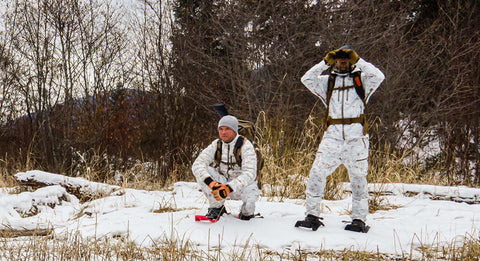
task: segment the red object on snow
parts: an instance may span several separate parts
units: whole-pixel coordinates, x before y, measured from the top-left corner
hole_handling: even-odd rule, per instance
[[[219,219],[210,219],[203,215],[195,215],[195,221],[209,221],[213,223],[219,221]]]

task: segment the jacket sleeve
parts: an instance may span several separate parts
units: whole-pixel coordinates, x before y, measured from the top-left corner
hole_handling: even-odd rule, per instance
[[[241,171],[240,175],[233,179],[227,183],[234,191],[240,191],[247,186],[251,184],[255,181],[257,174],[257,160],[255,150],[253,145],[250,141],[246,139],[244,144],[241,149],[241,154],[242,162],[240,171]]]
[[[213,142],[206,148],[201,152],[194,162],[192,166],[192,171],[195,177],[198,182],[202,182],[207,178],[211,176],[208,173],[207,169],[210,164],[214,162],[214,155],[216,150],[218,139],[217,139]]]
[[[385,75],[376,67],[372,64],[365,61],[364,59],[360,58],[356,65],[362,72],[361,74],[362,82],[363,85],[365,89],[366,97],[366,102],[369,102],[368,101],[371,96],[377,89],[385,78]]]
[[[322,75],[323,71],[327,70],[330,67],[323,61],[314,66],[310,69],[302,76],[301,81],[312,93],[319,97],[326,107],[326,100],[328,84],[328,75]]]

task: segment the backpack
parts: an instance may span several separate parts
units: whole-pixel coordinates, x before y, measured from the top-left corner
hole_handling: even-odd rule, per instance
[[[257,159],[257,181],[260,188],[261,186],[261,174],[260,170],[264,167],[264,160],[262,155],[258,143],[261,141],[260,136],[256,130],[254,122],[239,119],[238,122],[239,122],[238,135],[240,135],[235,144],[233,153],[236,161],[237,162],[233,164],[237,164],[240,168],[242,163],[241,153],[241,149],[245,142],[245,139],[248,139],[253,144],[255,151]],[[222,144],[221,140],[218,140],[217,147],[214,158],[215,166],[219,166],[221,161],[222,148]],[[228,112],[223,104],[214,104],[215,110],[218,115],[222,117],[229,114]]]
[[[365,90],[362,83],[361,78],[361,71],[351,72],[350,76],[353,77],[354,86],[351,86],[335,88],[335,84],[336,74],[330,73],[328,80],[327,97],[326,101],[327,109],[325,121],[325,126],[324,130],[326,130],[329,125],[336,124],[345,124],[360,123],[363,125],[364,129],[363,133],[366,134],[368,130],[368,126],[366,116],[367,110],[367,106],[365,96]],[[358,117],[354,118],[347,118],[335,119],[331,118],[328,114],[329,110],[329,105],[332,94],[334,89],[345,90],[343,89],[354,88],[356,92],[364,104],[365,109],[364,110],[364,114],[362,114]]]

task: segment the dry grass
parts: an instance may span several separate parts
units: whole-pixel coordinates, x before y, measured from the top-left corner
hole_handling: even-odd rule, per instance
[[[287,130],[282,129],[282,120],[262,118],[257,120],[257,128],[261,131],[263,143],[260,147],[265,160],[265,166],[262,172],[262,183],[271,185],[264,195],[285,198],[303,198],[305,191],[310,169],[312,165],[323,133],[321,119],[311,116],[305,121],[303,131],[286,134]],[[371,146],[369,161],[369,173],[367,177],[369,183],[407,183],[441,185],[451,185],[447,179],[440,176],[441,171],[432,169],[426,171],[421,163],[405,164],[407,155],[398,155],[389,144]],[[347,169],[341,165],[333,174],[328,177],[325,192],[325,199],[341,199],[344,195],[340,184],[349,181]]]
[[[196,209],[194,208],[178,208],[177,203],[176,205],[175,198],[173,197],[169,198],[165,198],[165,197],[154,203],[156,204],[155,205],[153,209],[154,214],[155,213],[159,213],[176,212],[185,210],[190,209]]]
[[[12,177],[9,172],[5,170],[0,168],[0,187],[12,187],[16,185],[16,183],[14,179]]]
[[[4,239],[0,241],[0,246],[3,250],[0,254],[0,259],[11,260],[203,260],[199,254],[191,251],[191,247],[189,242],[182,242],[174,240],[158,242],[152,247],[142,247],[122,236],[117,236],[95,240],[88,240],[83,238],[77,233],[62,237],[56,237],[55,235],[50,237],[38,237],[14,241]]]
[[[352,249],[347,249],[339,251],[329,250],[287,249],[280,252],[263,249],[256,245],[251,245],[249,240],[244,244],[225,251],[217,246],[200,247],[183,237],[174,234],[166,235],[158,239],[147,238],[145,242],[151,240],[152,244],[148,246],[142,246],[130,240],[127,235],[115,235],[98,239],[85,239],[76,232],[59,237],[54,234],[47,237],[27,237],[12,239],[0,238],[0,260],[143,260],[398,260],[477,260],[480,253],[480,242],[478,236],[468,235],[463,239],[446,245],[441,245],[419,248],[417,254],[407,253],[400,255],[392,255],[376,252],[370,252]]]
[[[54,235],[47,237],[27,237],[14,240],[4,238],[0,240],[0,260],[95,260],[273,260],[272,255],[267,253],[258,247],[251,247],[248,242],[243,246],[239,246],[230,251],[226,252],[220,248],[215,246],[210,246],[206,248],[200,248],[187,239],[174,235],[166,235],[162,238],[158,239],[147,238],[144,242],[151,241],[151,245],[147,246],[141,246],[130,240],[128,236],[116,235],[99,239],[86,239],[82,237],[76,232],[66,236],[58,237]]]
[[[409,183],[420,184],[443,185],[456,185],[450,183],[446,178],[439,175],[442,172],[440,168],[425,170],[424,166],[419,162],[408,164],[405,163],[408,155],[402,154],[398,154],[393,150],[389,144],[380,145],[381,150],[370,150],[370,154],[369,163],[370,165],[368,177],[369,182],[374,183]]]
[[[299,198],[303,197],[306,186],[306,179],[310,170],[311,165],[313,162],[320,135],[320,127],[313,117],[309,117],[305,122],[303,131],[295,133],[286,133],[289,131],[285,129],[282,120],[271,120],[264,118],[257,120],[257,125],[263,126],[256,129],[261,132],[262,142],[260,149],[265,161],[265,165],[262,171],[262,183],[270,185],[281,189],[272,190],[267,196],[271,196],[291,198]]]
[[[285,260],[360,260],[393,260],[397,261],[404,260],[413,260],[405,257],[386,254],[375,252],[370,252],[347,249],[339,251],[332,250],[310,251],[302,249],[298,249],[295,251],[289,251],[282,253],[273,253],[279,256]]]
[[[31,159],[31,157],[27,157],[27,159],[25,162],[18,160],[16,156],[10,155],[4,155],[4,159],[0,159],[0,187],[13,187],[17,185],[17,183],[13,176],[15,173],[28,170],[34,168],[35,164],[34,160]]]

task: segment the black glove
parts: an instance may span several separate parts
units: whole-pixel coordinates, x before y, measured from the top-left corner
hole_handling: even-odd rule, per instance
[[[205,179],[204,182],[210,189],[214,190],[221,186],[222,184],[216,181],[215,181],[210,177],[209,177]]]

